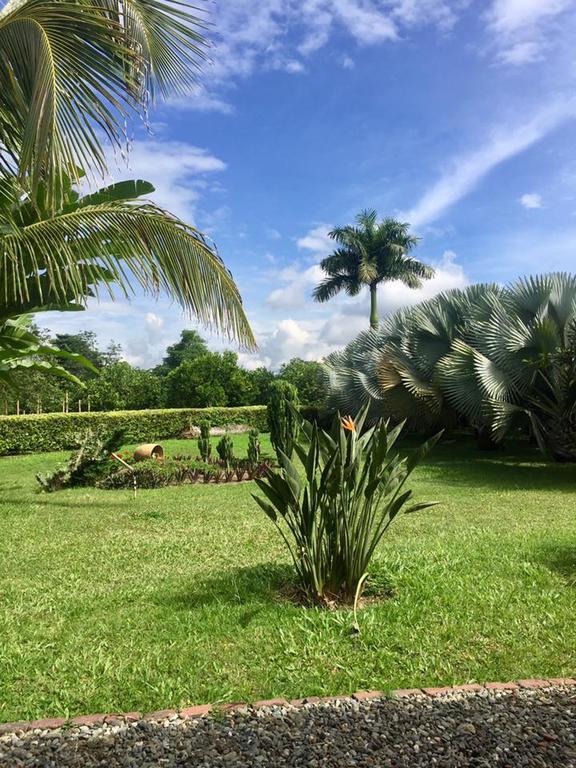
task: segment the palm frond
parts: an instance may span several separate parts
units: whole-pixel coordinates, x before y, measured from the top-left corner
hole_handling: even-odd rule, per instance
[[[204,56],[205,43],[201,34],[202,24],[194,7],[172,0],[22,0],[7,4],[0,13],[0,175],[17,173],[21,181],[28,180],[34,197],[42,178],[50,180],[50,193],[55,194],[63,173],[70,174],[80,166],[92,176],[103,176],[106,170],[103,139],[120,148],[126,143],[125,120],[136,113],[144,114],[156,91],[165,96],[174,92],[188,92],[194,84],[198,67]]]
[[[89,287],[97,294],[113,281],[125,295],[131,294],[135,283],[152,296],[158,296],[163,290],[203,324],[237,340],[247,348],[255,348],[255,342],[234,280],[215,250],[200,233],[152,203],[112,201],[95,205],[80,205],[76,209],[29,225],[0,237],[0,305],[26,305],[31,299],[42,304],[74,303],[83,304]],[[105,273],[95,274],[94,269],[104,269]]]

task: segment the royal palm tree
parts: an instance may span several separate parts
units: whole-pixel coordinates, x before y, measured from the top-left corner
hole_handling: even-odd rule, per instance
[[[184,4],[169,0],[10,0],[0,12],[0,324],[26,313],[47,309],[81,309],[86,299],[104,286],[116,285],[124,295],[131,293],[135,284],[156,295],[162,290],[200,320],[251,348],[255,343],[234,281],[213,247],[198,231],[141,197],[154,191],[147,182],[123,182],[80,198],[79,185],[91,186],[108,171],[105,143],[122,151],[126,145],[126,121],[139,114],[145,118],[155,95],[186,94],[193,88],[206,45],[201,33],[203,22]],[[14,345],[0,356],[5,371],[15,364]],[[1,339],[15,336],[10,325]]]
[[[316,288],[313,294],[316,301],[326,302],[343,290],[350,296],[356,296],[366,285],[370,288],[370,327],[378,327],[377,288],[381,282],[399,281],[411,288],[419,288],[424,280],[429,279],[435,274],[433,269],[409,255],[419,239],[409,233],[409,224],[387,218],[378,222],[376,210],[365,210],[356,217],[356,226],[350,225],[333,229],[329,235],[339,246],[333,253],[321,261],[320,266],[327,276]]]

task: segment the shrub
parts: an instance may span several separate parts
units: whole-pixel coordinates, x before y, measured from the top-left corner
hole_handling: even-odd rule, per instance
[[[229,469],[234,459],[234,445],[231,437],[226,433],[220,440],[217,445],[217,453],[227,469]]]
[[[249,464],[256,465],[260,461],[261,453],[261,446],[259,438],[259,430],[252,428],[249,433],[248,442],[247,456]]]
[[[402,428],[402,424],[390,430],[383,419],[360,436],[367,412],[364,408],[355,423],[349,417],[335,424],[332,436],[311,424],[303,424],[303,434],[295,444],[295,451],[305,469],[305,478],[301,477],[298,467],[284,453],[279,456],[281,468],[256,481],[265,498],[254,495],[255,500],[280,531],[291,553],[301,587],[311,599],[320,602],[339,600],[351,602],[359,597],[368,574],[368,568],[376,547],[391,523],[401,510],[411,512],[428,507],[431,503],[420,503],[405,509],[413,491],[404,489],[406,481],[415,467],[438,440],[440,434],[426,442],[407,459],[391,451]]]
[[[212,448],[210,438],[210,431],[211,425],[208,420],[204,419],[199,423],[200,435],[198,439],[198,448],[200,457],[205,461],[208,461],[211,455],[211,450]]]
[[[0,455],[72,449],[76,447],[78,434],[88,429],[109,431],[120,429],[124,431],[126,442],[148,442],[179,437],[188,430],[190,424],[207,418],[213,426],[222,427],[243,424],[263,430],[267,428],[266,406],[249,406],[233,408],[185,409],[168,409],[137,411],[64,413],[12,416],[0,416]]]
[[[93,484],[102,473],[104,463],[109,465],[106,471],[113,471],[109,463],[111,452],[115,452],[122,443],[125,434],[120,430],[116,430],[110,433],[105,433],[89,430],[78,438],[79,447],[70,457],[66,464],[58,468],[51,473],[36,476],[42,490],[48,492],[59,490],[63,488]]]
[[[268,419],[271,442],[278,456],[283,453],[290,459],[293,453],[294,441],[298,433],[299,416],[297,411],[298,407],[298,394],[294,385],[284,381],[275,381],[271,387],[268,408]]]

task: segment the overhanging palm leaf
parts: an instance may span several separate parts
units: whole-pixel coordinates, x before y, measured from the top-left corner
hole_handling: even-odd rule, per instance
[[[125,144],[125,120],[132,114],[144,111],[157,90],[163,95],[188,92],[194,84],[199,64],[204,56],[205,42],[200,32],[203,25],[192,6],[172,0],[11,0],[0,12],[0,174],[17,174],[21,182],[28,178],[34,196],[42,178],[49,181],[51,194],[55,191],[62,173],[80,166],[90,173],[103,174],[107,168],[101,137],[106,137],[114,147]]]
[[[197,231],[150,202],[132,199],[154,188],[146,182],[121,182],[81,199],[69,186],[63,208],[53,216],[26,202],[17,205],[18,195],[16,184],[12,190],[12,203],[0,210],[0,317],[11,317],[25,311],[39,311],[47,307],[83,305],[85,298],[115,284],[126,295],[132,292],[134,283],[154,296],[164,291],[203,323],[252,348],[255,343],[233,278],[214,249]]]
[[[86,368],[96,371],[92,363],[80,355],[53,348],[43,343],[29,328],[31,318],[23,315],[15,319],[9,319],[0,324],[0,383],[4,384],[9,387],[14,387],[13,374],[20,370],[36,370],[55,375],[82,386],[82,382],[76,377],[61,366],[51,361],[55,358],[65,358],[81,364]]]

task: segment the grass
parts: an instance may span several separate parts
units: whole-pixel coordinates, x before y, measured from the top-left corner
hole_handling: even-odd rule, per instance
[[[34,473],[50,468],[64,453],[0,458],[0,721],[112,711],[149,710],[186,704],[343,693],[365,688],[380,689],[534,677],[573,675],[576,668],[576,466],[546,464],[533,450],[479,454],[473,444],[444,442],[415,474],[413,483],[419,499],[438,499],[440,506],[396,520],[376,556],[373,583],[392,588],[393,597],[361,610],[361,636],[350,637],[351,612],[298,607],[279,598],[279,591],[292,577],[288,558],[273,527],[251,499],[254,484],[198,485],[139,492],[136,502],[129,491],[70,490],[51,495],[36,494]],[[190,443],[164,441],[167,452],[190,452]],[[234,437],[239,456],[246,450],[246,435]]]

